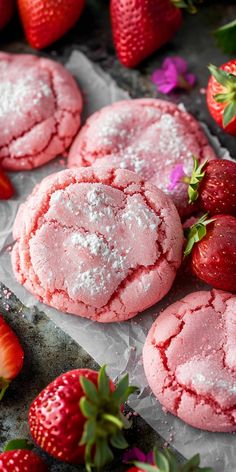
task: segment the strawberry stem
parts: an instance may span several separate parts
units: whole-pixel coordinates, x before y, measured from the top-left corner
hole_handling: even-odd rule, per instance
[[[203,239],[207,233],[206,226],[212,222],[216,220],[214,219],[206,219],[208,218],[208,214],[206,213],[193,225],[185,231],[185,234],[187,238],[187,243],[184,251],[184,255],[185,257],[189,255],[190,255],[194,245],[195,244]]]
[[[198,190],[200,182],[201,182],[205,175],[205,171],[204,168],[205,168],[208,161],[207,160],[200,164],[199,160],[194,156],[192,156],[194,163],[194,168],[191,176],[188,183],[189,184],[188,189],[189,203],[196,201],[199,195]]]
[[[172,4],[178,8],[186,9],[189,13],[193,14],[197,13],[197,8],[195,4],[198,4],[196,5],[203,3],[204,0],[171,0]]]
[[[121,411],[122,404],[128,399],[130,394],[135,392],[138,388],[129,386],[128,373],[121,379],[112,393],[110,386],[110,381],[106,373],[106,366],[103,366],[100,370],[98,378],[98,385],[97,387],[89,380],[81,375],[80,382],[85,395],[80,399],[80,408],[83,415],[87,418],[80,444],[85,446],[85,454],[86,470],[90,472],[94,466],[100,471],[107,463],[110,463],[113,459],[112,447],[120,449],[124,449],[129,446],[123,435],[123,430],[131,427],[131,423],[125,418]]]
[[[154,463],[152,464],[144,463],[137,461],[134,462],[134,465],[138,468],[146,472],[201,472],[213,472],[212,468],[205,467],[201,468],[200,465],[200,456],[201,455],[197,454],[190,459],[184,464],[179,464],[179,463],[176,457],[170,449],[164,449],[162,453],[154,447]]]

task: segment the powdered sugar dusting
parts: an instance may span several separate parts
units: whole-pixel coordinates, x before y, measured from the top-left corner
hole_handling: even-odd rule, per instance
[[[52,94],[51,89],[46,82],[41,79],[37,78],[37,82],[33,73],[29,75],[27,73],[24,78],[19,78],[15,83],[9,80],[4,80],[0,82],[0,118],[5,118],[9,114],[21,116],[24,114],[24,106],[25,100],[29,99],[32,106],[38,104],[42,98],[51,96]]]
[[[127,207],[121,217],[123,222],[127,223],[127,224],[132,227],[134,223],[139,228],[154,230],[157,230],[158,226],[160,223],[160,218],[144,203],[136,196],[134,196],[128,199]]]

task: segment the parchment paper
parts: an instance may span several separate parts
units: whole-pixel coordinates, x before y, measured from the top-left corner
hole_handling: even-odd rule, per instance
[[[170,293],[158,304],[132,320],[123,323],[105,324],[96,323],[77,317],[61,313],[38,302],[21,286],[15,281],[11,267],[9,250],[13,242],[11,234],[12,225],[20,202],[24,201],[36,183],[49,174],[65,167],[65,161],[60,158],[51,163],[33,171],[12,174],[12,180],[18,192],[17,196],[7,202],[0,202],[0,280],[15,293],[24,304],[29,307],[36,307],[46,313],[61,329],[67,333],[77,342],[100,364],[107,363],[109,373],[114,380],[127,370],[133,385],[139,386],[141,392],[138,398],[133,396],[129,403],[166,441],[171,443],[177,450],[188,458],[197,452],[201,453],[203,460],[203,464],[214,467],[216,472],[232,472],[236,470],[236,456],[235,451],[236,439],[233,434],[221,434],[207,433],[190,427],[170,414],[165,414],[160,405],[150,392],[144,375],[141,354],[146,335],[156,315],[160,310],[189,293],[207,287],[193,279],[180,273]],[[84,118],[99,108],[115,101],[129,98],[128,94],[119,88],[114,81],[97,66],[93,64],[80,52],[74,51],[66,65],[77,79],[84,94],[85,105]],[[204,127],[213,145],[216,149],[220,157],[231,158],[225,149],[221,148],[217,138],[212,137],[205,125]]]

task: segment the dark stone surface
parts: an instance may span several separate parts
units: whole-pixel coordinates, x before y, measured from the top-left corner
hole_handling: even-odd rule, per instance
[[[211,62],[217,65],[227,61],[230,57],[224,54],[217,48],[211,32],[218,26],[236,17],[236,8],[235,1],[208,1],[197,16],[185,16],[183,26],[169,45],[163,48],[142,64],[138,69],[128,70],[121,66],[115,56],[111,38],[108,9],[108,1],[89,1],[78,25],[61,40],[42,53],[54,59],[65,62],[73,49],[79,49],[111,75],[121,87],[129,91],[132,97],[158,96],[150,80],[150,75],[154,69],[160,65],[164,57],[171,55],[180,55],[188,60],[191,70],[197,75],[198,83],[195,89],[189,94],[171,94],[170,99],[183,102],[196,117],[206,122],[213,134],[217,135],[224,146],[228,148],[232,156],[236,157],[236,147],[235,138],[226,135],[218,128],[210,117],[205,104],[205,96],[199,93],[199,89],[206,87],[208,75],[207,64]],[[28,436],[27,413],[30,403],[41,389],[62,372],[79,367],[98,368],[96,364],[84,350],[59,329],[41,312],[32,312],[24,307],[13,295],[6,302],[3,288],[0,284],[0,311],[19,336],[25,351],[25,363],[22,373],[12,384],[0,407],[0,445],[13,436]],[[0,47],[4,50],[14,52],[34,52],[26,43],[18,20],[16,17],[6,30],[0,34]],[[161,444],[162,440],[141,418],[134,416],[133,427],[128,434],[129,444],[138,445],[148,450],[155,444]],[[47,458],[52,471],[72,472],[85,469],[57,463]],[[107,470],[115,472],[125,470],[125,466],[121,465],[119,456]],[[5,310],[6,303],[10,305],[10,311]]]

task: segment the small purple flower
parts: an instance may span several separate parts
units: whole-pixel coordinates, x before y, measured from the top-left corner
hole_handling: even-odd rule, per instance
[[[170,175],[170,179],[169,177],[170,183],[167,190],[171,191],[174,190],[178,184],[179,183],[184,181],[184,178],[186,175],[184,171],[183,164],[177,164],[173,169]]]
[[[196,81],[196,76],[193,74],[188,72],[187,67],[188,69],[187,62],[182,58],[177,56],[173,56],[165,59],[163,63],[161,68],[154,71],[152,75],[152,81],[156,86],[158,91],[164,94],[168,94],[175,89],[183,89],[187,90],[191,89],[194,85]]]
[[[128,463],[136,460],[137,461],[150,464],[150,465],[154,465],[154,456],[152,451],[151,451],[147,454],[146,455],[143,451],[136,447],[133,448],[125,452],[123,456],[123,461],[124,463]]]

